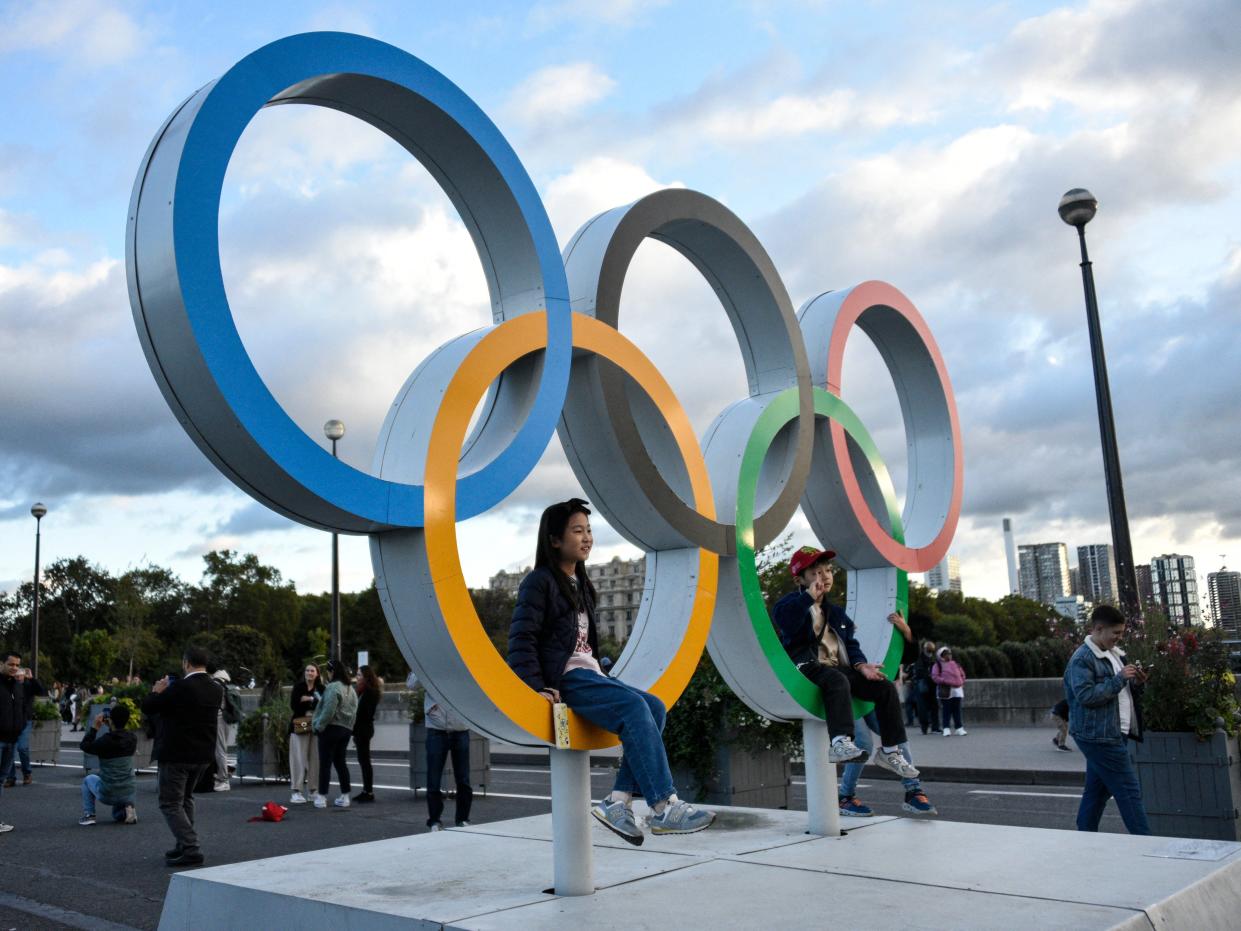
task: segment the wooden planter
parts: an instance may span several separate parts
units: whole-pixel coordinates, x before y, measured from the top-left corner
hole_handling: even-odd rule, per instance
[[[60,741],[63,722],[58,719],[50,720],[34,721],[29,741],[29,754],[32,762],[45,763],[54,765],[58,763],[60,756]]]
[[[1141,786],[1143,801],[1154,835],[1241,841],[1241,822],[1238,818],[1238,807],[1241,803],[1241,755],[1238,751],[1238,739],[1217,731],[1209,740],[1201,741],[1192,733],[1145,732],[1142,743],[1130,742],[1130,751],[1134,759]]]
[[[410,762],[409,783],[411,791],[416,795],[420,791],[425,791],[427,784],[427,758],[426,745],[427,727],[421,723],[411,723],[409,727],[410,741],[409,758]],[[471,731],[470,736],[470,771],[468,781],[477,794],[485,796],[490,767],[490,743],[488,739]],[[446,762],[441,782],[441,788],[445,795],[455,795],[456,778],[453,773],[451,755]]]
[[[675,767],[672,774],[679,797],[705,804],[767,808],[787,808],[789,803],[789,790],[791,783],[791,767],[788,758],[779,750],[766,750],[754,753],[740,749],[731,743],[721,741],[717,746],[714,772],[703,793],[687,768]]]

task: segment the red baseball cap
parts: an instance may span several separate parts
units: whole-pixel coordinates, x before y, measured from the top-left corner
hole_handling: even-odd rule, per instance
[[[795,578],[822,560],[829,560],[835,558],[837,553],[831,550],[820,550],[808,545],[797,550],[793,555],[789,564],[791,575]]]

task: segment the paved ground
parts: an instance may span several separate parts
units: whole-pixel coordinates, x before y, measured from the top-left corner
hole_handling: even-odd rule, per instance
[[[86,829],[76,824],[80,806],[80,753],[64,748],[61,767],[36,769],[34,786],[5,790],[0,800],[0,819],[16,825],[16,830],[0,836],[0,929],[92,928],[107,931],[156,927],[170,872],[161,860],[172,839],[156,809],[154,775],[139,776],[139,825],[128,827],[104,823]],[[282,824],[246,822],[269,799],[287,803],[287,785],[255,783],[201,799],[198,819],[209,864],[220,864],[376,840],[425,831],[425,798],[409,796],[407,762],[394,756],[408,749],[408,729],[389,724],[378,734],[377,804],[321,812],[306,806],[294,807]],[[1071,829],[1079,793],[1070,787],[936,781],[928,777],[925,788],[946,820]],[[1060,753],[1051,747],[1051,730],[1032,728],[979,728],[963,739],[913,735],[913,755],[924,768],[952,764],[959,769],[1022,765],[1071,775],[1082,766],[1079,754]],[[481,823],[550,811],[547,756],[498,747],[492,771],[486,797],[476,798],[472,820]],[[868,767],[858,792],[880,814],[901,815],[901,788]],[[601,795],[611,782],[606,762],[592,769],[594,794]],[[805,809],[804,782],[795,776],[789,807]],[[393,864],[416,883],[419,864]],[[1111,810],[1102,824],[1107,831],[1124,830]]]

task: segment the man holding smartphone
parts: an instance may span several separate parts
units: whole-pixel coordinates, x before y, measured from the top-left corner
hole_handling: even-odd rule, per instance
[[[1069,708],[1069,730],[1087,762],[1086,781],[1077,817],[1077,830],[1096,832],[1109,797],[1114,798],[1128,832],[1137,835],[1151,835],[1141,796],[1140,784],[1127,748],[1126,740],[1142,740],[1139,692],[1148,675],[1138,665],[1127,663],[1118,645],[1126,629],[1125,617],[1111,605],[1098,605],[1090,616],[1090,633],[1070,659],[1064,677],[1066,698]]]
[[[166,853],[166,865],[173,867],[200,865],[205,861],[194,825],[194,787],[214,760],[218,714],[223,697],[223,688],[206,673],[208,654],[200,647],[186,647],[182,661],[183,677],[166,676],[154,684],[142,707],[145,713],[159,715],[161,722],[158,749],[158,790],[159,806],[176,840],[174,848]]]

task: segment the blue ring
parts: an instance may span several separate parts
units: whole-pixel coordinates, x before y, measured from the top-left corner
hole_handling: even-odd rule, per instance
[[[567,390],[572,350],[569,290],[557,242],[541,198],[513,149],[483,111],[449,79],[420,59],[384,42],[345,33],[309,33],[278,40],[241,59],[211,87],[188,131],[178,167],[174,199],[173,246],[185,311],[204,361],[233,412],[256,443],[298,483],[318,498],[361,518],[390,526],[417,527],[423,524],[423,486],[394,483],[363,473],[335,459],[291,420],[262,381],[242,343],[231,314],[221,274],[218,227],[220,198],[228,162],[248,122],[280,92],[309,79],[344,73],[380,78],[411,92],[439,108],[462,128],[490,161],[510,191],[530,233],[541,274],[547,313],[547,344],[540,382],[528,417],[507,448],[484,467],[459,481],[457,506],[462,520],[483,512],[506,498],[535,466],[556,428]]]

